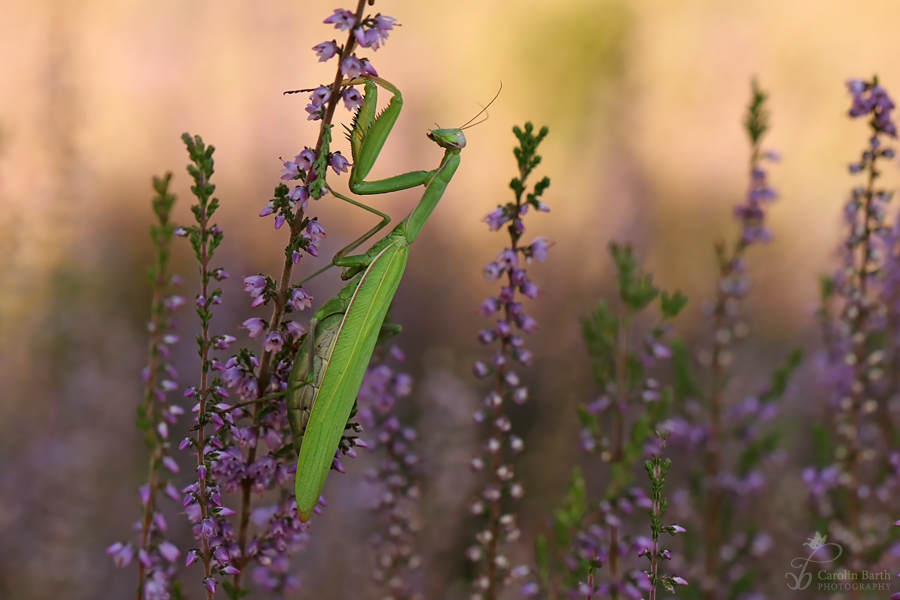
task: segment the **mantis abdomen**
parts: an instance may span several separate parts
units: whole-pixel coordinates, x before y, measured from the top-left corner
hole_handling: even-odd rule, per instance
[[[310,518],[319,498],[350,413],[390,305],[398,286],[408,258],[409,246],[404,237],[397,236],[381,249],[363,274],[344,314],[339,328],[330,328],[338,336],[331,350],[331,358],[318,375],[322,383],[308,420],[307,434],[303,438],[298,460],[303,469],[298,468],[296,483],[296,497],[301,521],[305,522]]]
[[[287,414],[292,433],[292,440],[295,451],[299,454],[309,418],[326,372],[331,358],[331,351],[344,315],[340,313],[327,316],[316,325],[314,333],[315,337],[313,352],[313,375],[308,385],[301,387],[287,397]],[[290,380],[292,386],[299,382],[306,381],[309,376],[309,355],[308,338],[303,338],[294,362]]]

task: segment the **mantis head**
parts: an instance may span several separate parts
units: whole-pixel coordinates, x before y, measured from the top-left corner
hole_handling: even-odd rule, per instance
[[[473,123],[479,116],[486,113],[487,110],[496,99],[502,89],[502,82],[501,87],[490,103],[465,124],[459,128],[447,129],[435,129],[428,132],[427,137],[445,149],[451,149],[462,150],[466,145],[466,139],[463,130],[481,123],[487,119],[487,115],[483,120]]]
[[[464,134],[461,129],[436,129],[428,131],[427,137],[445,149],[455,149],[462,150],[466,145],[466,139]]]

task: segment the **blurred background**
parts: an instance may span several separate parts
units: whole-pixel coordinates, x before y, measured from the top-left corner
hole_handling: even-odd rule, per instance
[[[517,559],[529,559],[529,544],[563,494],[571,465],[578,460],[575,406],[597,394],[580,336],[580,320],[611,287],[608,241],[631,241],[663,287],[680,289],[692,299],[678,330],[689,339],[706,335],[699,307],[712,292],[714,242],[737,234],[730,212],[745,191],[749,147],[741,125],[754,76],[771,96],[772,129],[766,144],[785,158],[769,172],[782,197],[770,212],[774,243],[753,250],[749,264],[755,287],[748,306],[752,334],[743,348],[734,388],[750,391],[795,346],[815,352],[818,278],[831,267],[838,238],[840,207],[854,181],[845,169],[868,138],[865,124],[849,120],[845,79],[878,76],[889,91],[900,94],[900,5],[890,0],[774,0],[657,2],[646,0],[458,0],[451,2],[379,0],[374,7],[402,23],[379,52],[368,54],[379,73],[402,89],[406,106],[373,175],[436,167],[441,154],[425,136],[427,128],[461,125],[504,86],[487,122],[470,131],[461,169],[415,246],[393,312],[415,384],[412,404],[403,410],[421,431],[427,478],[422,503],[428,598],[465,598],[463,551],[473,531],[463,505],[477,484],[464,465],[478,440],[470,415],[486,388],[469,374],[471,361],[487,356],[475,337],[485,320],[473,311],[497,287],[483,280],[480,269],[508,242],[505,233],[489,233],[482,216],[513,197],[506,184],[515,174],[512,126],[529,120],[550,127],[538,176],[550,175],[549,214],[529,214],[525,242],[542,235],[557,242],[546,263],[529,270],[546,294],[525,307],[541,325],[528,342],[537,360],[522,372],[535,400],[514,416],[527,448],[519,463],[527,492],[520,509],[525,537]],[[247,341],[236,325],[269,310],[251,310],[240,280],[245,275],[277,272],[286,235],[257,215],[279,180],[281,162],[316,141],[317,125],[306,120],[305,96],[282,96],[283,91],[330,82],[335,66],[316,62],[311,46],[337,36],[322,20],[338,7],[325,1],[137,0],[0,0],[0,584],[5,600],[122,598],[133,594],[134,572],[114,570],[103,549],[128,535],[138,515],[137,488],[145,471],[145,449],[133,425],[146,349],[151,175],[174,171],[178,221],[187,222],[190,200],[181,133],[198,134],[216,147],[218,221],[226,235],[216,263],[232,273],[213,327]],[[312,546],[296,560],[307,598],[367,597],[371,524],[360,504],[357,479],[368,458],[349,463],[350,476],[330,478],[328,518],[314,520]],[[325,200],[311,207],[329,232],[322,254],[328,256],[370,225],[371,217]],[[800,374],[790,410],[797,424],[817,414],[821,398],[811,357]],[[186,309],[182,316],[181,386],[193,385],[197,365],[192,339],[195,325]],[[788,479],[807,461],[808,427],[796,427]],[[372,201],[395,215],[404,215],[417,199],[414,191]],[[187,280],[183,295],[194,296],[194,266],[183,242],[174,263]],[[309,289],[321,300],[337,290],[337,279],[327,277]],[[788,529],[793,548],[811,534],[804,528]],[[799,484],[792,491],[798,511],[804,499]],[[886,170],[886,185],[896,185],[896,172]]]

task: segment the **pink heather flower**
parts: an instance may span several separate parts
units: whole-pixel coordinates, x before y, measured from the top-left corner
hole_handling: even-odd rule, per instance
[[[362,96],[355,87],[348,87],[343,92],[342,96],[346,110],[352,111],[360,107],[363,103],[363,98]]]
[[[288,193],[288,197],[296,203],[298,203],[301,210],[305,211],[307,207],[309,195],[307,186],[297,186]]]
[[[306,333],[306,329],[301,325],[295,321],[287,321],[284,325],[286,330],[288,334],[294,336],[292,337],[298,338]]]
[[[487,223],[491,231],[497,231],[507,222],[508,218],[505,211],[502,207],[498,207],[497,209],[486,215],[482,221]]]
[[[350,164],[344,156],[339,151],[334,153],[333,152],[330,162],[330,164],[336,175],[340,175],[340,173],[347,171]]]
[[[173,311],[179,308],[185,304],[186,300],[180,296],[174,295],[169,297],[164,300],[164,305],[167,310]]]
[[[530,247],[531,256],[540,262],[544,262],[546,258],[548,249],[555,243],[547,240],[546,238],[541,237],[534,240]]]
[[[302,287],[296,287],[291,292],[290,302],[293,310],[302,311],[304,308],[311,307],[312,296]]]
[[[380,43],[380,37],[375,29],[370,29],[366,30],[361,27],[354,30],[354,35],[359,45],[366,48],[371,48],[374,50],[378,50]]]
[[[388,37],[388,32],[392,30],[396,22],[395,18],[378,13],[374,19],[375,21],[375,30],[378,32],[382,45]]]
[[[531,317],[526,315],[521,315],[518,320],[518,325],[520,329],[526,333],[532,333],[537,330],[538,326],[537,322]]]
[[[319,58],[319,62],[324,62],[335,56],[338,51],[338,47],[335,41],[334,40],[328,41],[318,44],[312,48],[316,53]]]
[[[243,279],[245,286],[245,292],[249,292],[252,297],[257,297],[261,295],[265,289],[266,285],[266,278],[260,274],[255,276],[248,276]]]
[[[318,222],[317,218],[313,218],[308,224],[306,228],[306,231],[313,240],[326,237],[325,231],[323,226]]]
[[[490,282],[496,281],[500,276],[504,269],[496,262],[491,262],[484,268],[483,273],[486,280]]]
[[[130,545],[117,542],[109,547],[106,551],[107,554],[111,556],[116,567],[121,568],[130,564],[133,558],[134,553],[133,549]]]
[[[177,560],[180,555],[179,549],[173,544],[167,541],[163,541],[158,548],[160,554],[163,558],[169,562],[173,563]]]
[[[260,217],[264,217],[274,213],[274,203],[270,201],[259,214]]]
[[[354,55],[353,55],[343,60],[341,64],[341,73],[346,77],[350,79],[354,79],[360,76],[363,71],[363,66],[360,60]]]
[[[378,77],[378,74],[374,67],[366,57],[361,60],[362,66],[362,70],[363,74],[374,77]]]
[[[496,313],[500,309],[500,305],[499,301],[495,298],[492,297],[485,300],[484,301],[476,312],[480,313],[486,317],[489,317]]]
[[[293,180],[299,178],[299,168],[296,162],[292,161],[286,161],[282,160],[284,167],[281,172],[282,172],[281,179],[287,181]],[[262,214],[259,216],[263,216]]]
[[[251,338],[255,338],[262,334],[265,328],[265,322],[259,318],[252,318],[243,322],[240,328],[247,329]]]
[[[210,593],[215,594],[216,588],[216,580],[211,577],[204,580],[204,585]]]
[[[307,147],[299,154],[294,157],[294,160],[300,169],[305,171],[311,168],[315,160],[315,153],[310,148]]]
[[[263,346],[266,351],[273,352],[277,352],[281,350],[284,341],[280,333],[273,331],[266,336]]]
[[[277,230],[281,228],[282,227],[286,220],[284,216],[282,215],[278,215],[275,220],[274,224],[274,228]]]
[[[334,24],[336,28],[342,31],[348,30],[354,26],[356,22],[355,16],[352,11],[345,9],[335,9],[334,14],[326,18],[323,22],[326,24]]]

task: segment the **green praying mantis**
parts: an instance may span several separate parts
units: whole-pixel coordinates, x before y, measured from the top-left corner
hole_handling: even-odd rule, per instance
[[[353,161],[349,182],[350,191],[363,195],[390,193],[423,185],[425,190],[417,205],[396,227],[363,254],[349,254],[389,224],[390,219],[386,214],[327,188],[334,196],[381,217],[381,222],[335,255],[331,266],[343,267],[342,280],[349,280],[343,289],[314,313],[310,322],[306,342],[295,358],[288,386],[287,412],[298,460],[295,485],[298,511],[301,521],[308,522],[319,499],[379,335],[397,333],[400,326],[383,324],[404,272],[410,248],[443,195],[460,162],[460,153],[467,143],[463,132],[486,108],[460,128],[431,130],[426,135],[445,151],[439,166],[431,171],[415,171],[375,181],[365,181],[393,127],[402,107],[402,95],[394,85],[376,76],[344,81],[343,86],[365,84],[364,104],[359,108],[349,132]],[[380,114],[376,114],[378,85],[393,94],[389,104]]]

